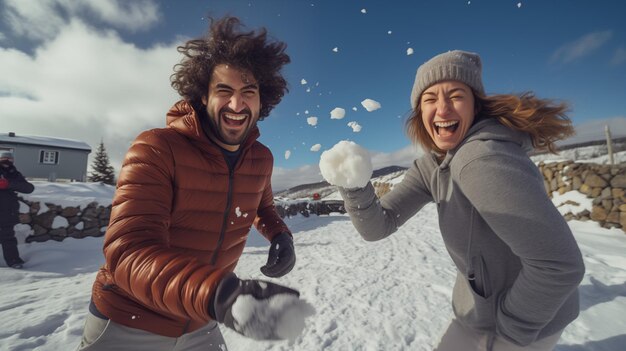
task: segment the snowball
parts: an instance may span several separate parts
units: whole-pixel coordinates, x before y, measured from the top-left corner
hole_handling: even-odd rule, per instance
[[[234,325],[236,330],[245,336],[258,340],[283,339],[295,340],[302,332],[305,326],[305,319],[315,314],[315,309],[312,305],[292,294],[281,294],[275,295],[267,299],[258,300],[251,295],[245,294],[238,296],[231,309],[232,315],[234,319]]]
[[[364,7],[362,10],[361,8],[361,13],[366,14],[367,12],[367,11]]]
[[[288,160],[291,154],[291,151],[290,150],[286,150],[285,153],[286,154],[284,156],[286,160]]]
[[[312,116],[307,118],[307,123],[312,126],[316,126],[318,121],[318,118],[314,116]]]
[[[240,217],[242,214],[240,210],[240,207],[236,207],[235,212],[237,217]]]
[[[310,151],[316,152],[320,150],[321,148],[321,144],[317,144],[313,145],[310,149]]]
[[[338,52],[338,47],[336,47],[331,50],[334,52]]]
[[[364,108],[369,112],[379,109],[381,107],[380,103],[374,100],[370,99],[366,99],[361,102],[361,103]]]
[[[410,55],[412,55],[414,52],[413,48],[408,48],[406,52],[407,56]]]
[[[337,107],[330,112],[331,118],[332,119],[343,119],[345,116],[345,109]]]
[[[353,142],[344,140],[338,143],[330,149],[321,154],[319,165],[321,173],[325,180],[331,184],[348,188],[360,188],[365,186],[371,177],[373,169],[369,152],[365,149]]]
[[[353,132],[360,132],[362,128],[356,121],[352,121],[347,124],[347,125],[353,129]]]
[[[307,82],[304,78],[302,79],[301,80],[301,85],[303,85],[307,84]]]
[[[311,91],[310,87],[307,87],[306,91],[307,93]]]
[[[517,2],[517,7],[520,8],[521,8],[522,4],[520,1],[518,4]]]
[[[357,111],[357,107],[352,107],[353,112],[354,111]]]
[[[392,31],[390,30],[387,32],[390,36],[392,33]]]
[[[309,111],[307,110],[304,111],[305,114],[309,114]]]

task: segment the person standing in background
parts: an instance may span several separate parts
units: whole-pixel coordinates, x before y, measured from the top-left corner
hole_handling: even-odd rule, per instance
[[[20,256],[17,246],[17,240],[15,236],[14,226],[19,223],[19,202],[16,192],[28,194],[34,192],[34,186],[25,179],[15,166],[13,153],[9,151],[0,151],[0,242],[2,247],[4,259],[8,267],[19,269],[23,267],[24,262]]]

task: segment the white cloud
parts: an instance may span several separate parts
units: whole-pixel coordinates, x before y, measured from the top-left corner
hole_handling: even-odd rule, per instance
[[[95,149],[102,137],[113,165],[119,171],[121,161],[132,140],[143,130],[165,126],[165,113],[178,98],[178,94],[170,87],[169,80],[173,66],[181,59],[174,45],[158,45],[142,50],[133,45],[125,42],[112,30],[104,32],[94,30],[78,19],[71,19],[67,25],[61,28],[55,38],[35,48],[34,54],[30,55],[15,49],[0,48],[0,67],[4,67],[0,79],[0,103],[3,113],[2,129],[25,135],[38,135],[74,139],[85,141]]]
[[[275,193],[279,191],[288,189],[299,185],[318,182],[323,180],[317,163],[312,165],[307,165],[294,169],[290,169],[275,167],[272,174],[272,187]]]
[[[589,33],[574,41],[563,45],[554,52],[551,58],[551,62],[556,63],[556,62],[569,63],[588,55],[601,47],[610,40],[613,34],[611,30]]]
[[[312,116],[307,118],[307,123],[312,126],[316,126],[318,122],[318,118],[314,116]]]
[[[330,112],[331,119],[343,119],[345,116],[345,109],[337,107]]]
[[[368,98],[368,99],[363,100],[361,103],[364,108],[369,112],[371,112],[373,111],[381,108],[381,104],[378,102],[374,100]]]
[[[316,152],[320,150],[321,148],[321,144],[314,144],[310,149],[310,151]]]
[[[611,60],[611,64],[614,65],[620,65],[624,63],[626,63],[626,48],[622,47],[619,47],[615,52]]]
[[[146,29],[155,24],[160,18],[158,6],[154,0],[139,0],[130,2],[121,0],[89,1],[59,0],[40,0],[36,1],[6,0],[4,7],[4,17],[15,35],[37,40],[50,40],[57,36],[59,32],[75,18],[89,16],[108,25],[123,29],[134,31]]]

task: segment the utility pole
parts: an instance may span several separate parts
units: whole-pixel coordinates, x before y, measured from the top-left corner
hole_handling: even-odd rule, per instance
[[[605,125],[605,131],[607,142],[607,147],[609,160],[609,164],[612,165],[614,164],[611,135],[609,127],[608,125]]]

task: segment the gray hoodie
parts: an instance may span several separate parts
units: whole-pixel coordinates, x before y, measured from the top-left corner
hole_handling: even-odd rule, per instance
[[[473,124],[464,140],[454,149],[449,151],[439,165],[433,154],[426,155],[416,160],[406,174],[404,180],[378,201],[371,183],[360,189],[340,189],[354,226],[365,240],[371,241],[383,239],[394,232],[426,204],[435,201],[438,209],[440,230],[447,249],[458,271],[452,299],[454,313],[459,321],[473,330],[503,337],[519,345],[523,346],[562,330],[578,316],[579,308],[577,288],[584,274],[584,265],[579,248],[566,222],[548,197],[539,170],[526,154],[533,147],[527,134],[510,129],[494,119],[482,119]]]

